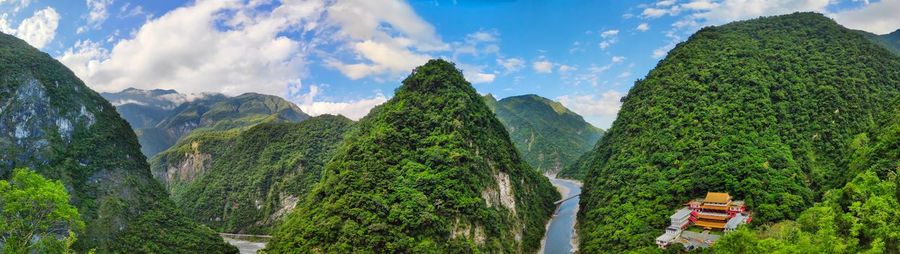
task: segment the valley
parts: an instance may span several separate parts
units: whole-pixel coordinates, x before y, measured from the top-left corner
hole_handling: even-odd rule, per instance
[[[525,1],[265,1],[174,1],[169,5],[88,0],[89,13],[55,12],[56,1],[0,1],[0,218],[0,253],[163,253],[260,254],[301,253],[533,253],[550,254],[667,253],[900,253],[900,54],[900,18],[862,25],[861,19],[878,19],[878,13],[844,15],[876,6],[900,14],[900,0],[832,2],[811,9],[778,1],[662,0],[643,3],[593,1],[547,5]],[[647,38],[663,38],[666,45],[650,45]]]

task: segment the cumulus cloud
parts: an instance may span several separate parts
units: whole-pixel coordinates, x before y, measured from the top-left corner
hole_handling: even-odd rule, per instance
[[[5,13],[0,16],[0,31],[13,35],[27,42],[31,45],[37,48],[42,48],[54,39],[60,18],[59,14],[51,6],[37,11],[30,17],[25,19],[15,28],[13,28]]]
[[[81,41],[67,51],[58,59],[70,68],[91,87],[100,91],[117,91],[127,87],[175,89],[186,93],[218,92],[232,95],[251,91],[282,96],[290,84],[299,82],[300,74],[304,66],[305,43],[281,36],[282,32],[289,30],[307,30],[313,27],[323,8],[321,2],[286,2],[265,13],[254,12],[251,7],[235,1],[199,1],[192,5],[178,8],[160,17],[150,20],[134,32],[133,38],[118,41],[110,50],[102,49],[97,42]],[[231,15],[221,15],[226,12],[237,14]]]
[[[372,97],[355,100],[344,101],[342,102],[316,100],[320,95],[321,91],[320,87],[315,85],[310,85],[307,93],[301,95],[294,99],[298,102],[298,106],[306,113],[314,116],[324,114],[339,114],[344,116],[353,120],[358,120],[368,114],[370,110],[374,107],[384,103],[389,99],[379,91]],[[299,85],[295,88],[300,89]]]
[[[555,65],[551,62],[546,60],[541,60],[533,62],[532,66],[533,70],[537,72],[538,73],[552,73],[553,65]]]
[[[584,117],[593,124],[602,128],[607,128],[615,118],[617,113],[621,107],[621,99],[624,94],[615,90],[610,90],[598,96],[594,95],[565,95],[556,98],[561,104]]]
[[[499,58],[496,60],[498,64],[504,68],[506,74],[516,72],[520,70],[524,67],[525,63],[524,59],[518,58],[510,58],[502,59],[504,58]]]
[[[641,31],[648,31],[650,28],[648,23],[640,23],[636,28],[636,30]]]
[[[344,0],[327,7],[326,24],[337,29],[337,34],[347,41],[347,46],[359,56],[357,60],[350,62],[334,59],[328,60],[328,65],[335,68],[352,79],[357,79],[369,76],[380,75],[396,76],[407,73],[417,66],[425,63],[431,56],[426,52],[442,51],[451,49],[449,45],[441,40],[433,26],[419,17],[409,5],[398,0],[380,1],[354,0]]]
[[[617,36],[619,32],[619,30],[613,29],[611,30],[607,30],[600,33],[601,38],[601,42],[597,45],[602,49],[606,49],[607,48],[618,40]]]
[[[10,5],[12,10],[12,13],[16,13],[20,11],[31,4],[31,0],[0,0],[0,6],[6,5]]]
[[[878,34],[884,34],[892,32],[900,28],[900,0],[883,0],[875,3],[868,4],[860,8],[848,10],[830,14],[829,15],[839,23],[849,28],[854,29],[863,30]]]
[[[613,56],[611,59],[612,63],[620,63],[627,59],[623,56]]]
[[[113,0],[85,0],[89,11],[86,17],[86,24],[78,28],[76,32],[78,33],[82,33],[90,29],[99,29],[103,23],[108,17],[107,7],[113,3]]]

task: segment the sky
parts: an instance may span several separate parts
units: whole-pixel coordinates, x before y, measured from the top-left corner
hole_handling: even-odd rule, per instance
[[[763,16],[809,11],[820,12],[849,28],[884,34],[900,28],[900,0],[679,0],[643,1],[561,0],[557,1],[375,0],[247,0],[149,1],[119,0],[0,0],[0,31],[17,36],[61,61],[90,87],[99,92],[115,92],[131,87],[143,89],[173,89],[186,94],[213,92],[235,95],[252,92],[282,96],[312,115],[331,113],[359,119],[371,108],[388,100],[412,69],[435,57],[453,61],[479,92],[501,98],[532,93],[558,101],[600,128],[609,128],[619,109],[621,97],[677,44],[702,27]]]

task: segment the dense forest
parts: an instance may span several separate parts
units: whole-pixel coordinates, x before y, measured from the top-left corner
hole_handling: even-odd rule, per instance
[[[843,188],[853,181],[872,181],[871,176],[853,169],[854,145],[866,139],[859,134],[875,132],[900,93],[900,58],[855,31],[844,28],[822,14],[796,13],[788,15],[761,18],[702,29],[674,48],[644,79],[638,80],[625,98],[616,120],[592,153],[581,201],[578,226],[582,252],[586,253],[615,252],[648,246],[669,222],[668,217],[676,207],[709,191],[729,192],[734,197],[745,200],[754,214],[754,225],[802,217],[803,212],[825,196],[825,207],[835,194],[823,195],[829,190]]]
[[[89,88],[68,69],[52,57],[30,46],[24,41],[6,34],[0,34],[0,86],[0,105],[4,105],[0,117],[0,179],[11,179],[14,168],[29,168],[44,177],[62,182],[71,197],[71,203],[77,208],[85,227],[73,247],[81,253],[93,249],[100,253],[130,253],[141,252],[164,253],[236,253],[237,249],[227,244],[209,228],[191,221],[176,207],[160,184],[151,177],[146,159],[140,151],[136,136],[127,122],[120,118],[111,104]]]
[[[396,91],[394,97],[384,104],[375,108],[350,131],[332,159],[325,167],[322,180],[277,229],[264,252],[269,253],[304,253],[315,252],[338,253],[523,253],[537,251],[544,231],[544,227],[554,208],[553,203],[559,196],[547,179],[534,170],[519,156],[506,131],[481,98],[453,64],[442,60],[433,60],[415,69]]]
[[[716,243],[714,250],[721,253],[741,252],[745,253],[782,251],[787,252],[828,253],[900,253],[900,182],[900,98],[891,104],[894,109],[878,118],[885,123],[878,131],[858,134],[850,144],[850,155],[846,169],[857,176],[844,186],[827,192],[821,202],[801,213],[796,220],[784,221],[754,229],[744,227],[739,231],[728,235]]]
[[[308,119],[300,123],[262,123],[241,133],[228,142],[223,142],[222,154],[216,158],[209,169],[197,176],[193,181],[171,188],[172,198],[191,218],[221,232],[268,234],[271,226],[293,208],[296,204],[320,178],[320,172],[353,122],[342,116],[323,115]]]
[[[511,139],[522,156],[532,167],[540,172],[557,173],[563,168],[570,166],[578,157],[590,150],[602,135],[602,130],[593,126],[585,121],[581,116],[569,110],[559,103],[533,94],[509,97],[497,101],[491,94],[484,95],[485,101],[508,131]]]

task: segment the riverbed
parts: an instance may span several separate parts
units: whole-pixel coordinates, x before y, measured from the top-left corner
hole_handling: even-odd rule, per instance
[[[545,235],[539,253],[552,254],[563,254],[572,253],[577,250],[577,237],[575,229],[580,197],[575,197],[560,204],[547,226]],[[552,184],[557,187],[563,199],[576,195],[581,194],[581,183],[573,180],[558,179],[553,176],[548,176]]]
[[[236,246],[239,250],[240,254],[255,254],[261,249],[265,247],[266,243],[264,242],[256,242],[239,239],[222,236],[229,244]]]

